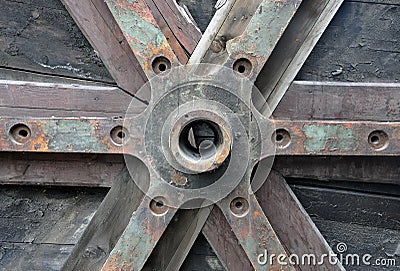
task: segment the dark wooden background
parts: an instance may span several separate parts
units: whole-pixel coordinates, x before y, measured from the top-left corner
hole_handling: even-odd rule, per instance
[[[353,253],[369,253],[377,257],[387,258],[394,254],[400,242],[400,203],[399,196],[400,164],[399,159],[385,159],[360,162],[358,170],[363,172],[375,167],[389,171],[394,182],[390,184],[380,184],[379,174],[372,174],[373,183],[358,182],[356,173],[344,172],[331,179],[322,178],[326,167],[349,169],[342,165],[349,163],[339,159],[313,159],[313,167],[307,179],[292,178],[288,180],[296,194],[326,239],[333,247],[339,242],[345,242]],[[0,0],[0,80],[13,80],[59,82],[93,85],[116,85],[101,61],[78,28],[59,0]],[[4,185],[0,186],[0,270],[58,270],[66,258],[106,193],[108,188]],[[400,0],[346,0],[298,75],[296,80],[317,81],[364,82],[400,82]],[[80,179],[97,178],[106,181],[114,176],[107,172],[120,170],[122,163],[121,157],[104,158],[90,155],[67,157],[2,153],[0,157],[0,183],[6,183],[12,178],[31,185],[45,177],[55,183],[61,178]],[[200,235],[181,270],[224,270],[203,236]],[[50,115],[55,112],[33,104],[22,106],[2,93],[0,97],[0,112],[2,116],[41,115]],[[212,17],[215,0],[181,0],[181,4],[186,4],[203,31]],[[278,158],[274,167],[283,173],[287,167],[304,165],[304,158]],[[398,266],[388,268],[372,266],[367,270],[400,270],[400,259],[397,255]],[[43,96],[54,105],[54,110],[60,107],[56,98]],[[350,184],[343,179],[346,173],[354,175]],[[278,109],[281,117],[292,117],[283,109]],[[347,270],[366,270],[364,266],[359,267],[353,266]],[[108,100],[114,99],[110,93]],[[99,111],[103,110],[99,101]],[[70,114],[80,113],[70,110]],[[116,96],[125,94],[115,92]],[[87,99],[96,98],[89,95]]]

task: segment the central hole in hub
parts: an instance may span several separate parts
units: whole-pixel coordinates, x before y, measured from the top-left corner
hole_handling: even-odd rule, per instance
[[[188,156],[194,159],[206,159],[211,157],[215,155],[218,149],[221,145],[223,141],[222,134],[221,130],[217,124],[211,121],[207,120],[196,120],[187,124],[183,129],[180,135],[179,140],[179,146],[183,153]]]

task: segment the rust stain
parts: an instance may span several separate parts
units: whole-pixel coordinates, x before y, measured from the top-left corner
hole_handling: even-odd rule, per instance
[[[178,186],[186,186],[188,183],[188,179],[184,176],[175,171],[171,171],[171,179],[172,183],[177,185]]]
[[[42,123],[40,122],[29,122],[31,131],[31,134],[40,134],[36,137],[32,137],[29,143],[29,149],[33,151],[35,151],[48,152],[49,150],[49,145],[48,147],[49,140],[47,135],[43,133],[42,127]]]

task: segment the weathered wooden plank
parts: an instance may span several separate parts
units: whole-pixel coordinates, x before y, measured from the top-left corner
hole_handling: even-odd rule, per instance
[[[278,119],[307,120],[359,120],[382,121],[395,121],[400,119],[400,85],[393,83],[351,83],[294,81],[273,116]],[[114,87],[95,86],[81,86],[82,81],[73,81],[66,79],[65,83],[53,84],[47,84],[30,82],[8,81],[0,81],[0,89],[3,93],[0,99],[0,113],[4,116],[25,116],[40,117],[63,116],[123,116],[133,98]],[[146,105],[138,103],[135,107],[140,113]],[[43,81],[52,81],[59,78],[47,77]],[[50,96],[55,98],[49,100]]]
[[[84,79],[80,78],[73,78],[64,76],[44,74],[39,73],[32,71],[26,71],[18,70],[6,67],[0,67],[0,80],[20,81],[33,82],[51,83],[66,84],[85,85],[98,86],[115,86],[115,83],[105,83],[91,80],[87,78]]]
[[[88,86],[65,84],[44,83],[17,81],[0,80],[0,89],[1,93],[0,100],[0,107],[4,109],[0,113],[3,117],[8,116],[13,116],[7,111],[14,108],[18,113],[15,117],[21,117],[28,116],[37,117],[47,115],[46,113],[42,113],[42,110],[51,111],[50,116],[71,116],[78,111],[84,111],[74,116],[85,116],[83,112],[90,112],[91,115],[97,115],[98,117],[107,116],[124,116],[125,113],[130,103],[134,98],[115,87],[97,86]],[[34,115],[27,115],[24,109],[29,109],[34,112]]]
[[[54,185],[69,186],[111,187],[113,182],[124,167],[124,161],[122,156],[111,156],[81,155],[53,155],[49,154],[45,155],[36,155],[18,154],[2,153],[0,159],[0,170],[1,174],[0,179],[1,184],[41,185],[45,185],[54,186]]]
[[[48,154],[44,155],[33,153],[29,154],[3,153],[0,158],[1,184],[40,185],[107,187],[111,187],[112,183],[123,167],[124,161],[122,156],[92,155],[64,155]],[[274,168],[287,178],[307,178],[321,181],[325,186],[336,185],[331,181],[338,180],[344,180],[348,182],[361,182],[375,184],[399,184],[400,174],[397,158],[379,157],[381,158],[366,157],[360,158],[350,157],[275,157]]]
[[[202,229],[210,213],[213,208],[210,206],[200,209],[185,209],[179,210],[159,241],[156,247],[143,268],[142,271],[161,270],[170,271],[179,270]]]
[[[303,186],[298,184],[293,186],[293,189],[302,204],[311,217],[317,216],[321,219],[335,221],[345,223],[355,223],[362,225],[384,228],[388,229],[399,230],[398,222],[400,219],[400,215],[398,211],[400,208],[400,200],[399,196],[382,195],[370,193],[356,192],[346,190]],[[323,208],[324,212],[320,212]]]
[[[181,63],[186,63],[200,39],[202,35],[200,31],[195,24],[193,20],[186,10],[179,6],[175,0],[158,1],[152,0],[146,0],[147,5],[148,5],[153,16],[169,43],[171,47],[179,59]]]
[[[106,189],[61,189],[57,188],[45,189],[41,187],[33,187],[17,188],[3,185],[0,190],[0,225],[0,270],[59,270],[90,220],[105,195]]]
[[[274,111],[298,72],[332,19],[343,2],[343,0],[325,0],[321,1],[307,1],[302,3],[299,9],[283,35],[269,58],[260,72],[256,84],[265,98],[266,102],[261,110],[263,114],[269,114],[270,111]]]
[[[49,190],[37,187],[33,187],[17,189],[6,186],[2,186],[0,193],[1,229],[0,234],[0,242],[32,243],[37,244],[47,243],[51,244],[55,239],[53,238],[54,234],[48,234],[60,226],[67,233],[72,233],[68,236],[67,234],[60,234],[61,239],[58,239],[58,244],[74,244],[79,238],[82,233],[80,229],[85,228],[90,219],[101,200],[99,189],[94,189],[90,192],[86,190],[82,190],[71,197],[67,189],[61,189],[57,188]],[[19,228],[14,225],[21,225]],[[32,197],[33,193],[37,197]],[[69,215],[64,217],[65,213]],[[51,193],[58,194],[55,196]]]
[[[127,169],[125,169],[118,178],[101,204],[80,238],[67,260],[63,266],[62,270],[99,270],[128,224],[131,216],[143,196],[142,192],[136,185],[132,178],[136,178],[139,182],[145,176],[139,176],[140,172],[131,177]],[[138,168],[140,167],[138,162]]]
[[[237,239],[233,232],[231,231],[230,227],[223,214],[219,208],[214,208],[209,217],[202,231],[203,234],[211,246],[218,257],[220,261],[226,270],[233,271],[250,271],[254,270],[246,254],[243,249],[238,243]]]
[[[56,0],[35,2],[31,1],[21,1],[1,0],[0,21],[0,67],[5,67],[28,71],[35,71],[44,74],[62,75],[70,77],[88,79],[111,83],[113,80],[99,58],[81,33],[68,13],[61,4],[60,2]]]
[[[266,215],[269,219],[272,226],[285,247],[289,251],[289,255],[299,255],[312,254],[319,258],[323,255],[330,255],[334,253],[296,197],[286,182],[284,178],[274,171],[272,171],[263,185],[257,192],[257,197]],[[320,265],[309,265],[302,263],[296,265],[301,270],[330,270],[345,270],[341,264],[333,265],[328,262],[324,262]]]
[[[386,212],[385,209],[396,210],[398,199],[380,194],[368,193],[351,193],[351,197],[340,196],[346,191],[334,189],[318,189],[314,194],[315,188],[302,185],[297,185],[292,189],[310,214],[313,220],[334,250],[338,242],[345,242],[349,249],[349,253],[370,254],[375,258],[388,258],[397,250],[399,230],[387,228],[385,223],[395,226],[399,216],[392,212]],[[81,226],[79,221],[74,220],[73,212],[94,212],[106,193],[106,189],[66,188],[48,188],[12,186],[0,186],[1,213],[16,217],[28,219],[11,221],[2,223],[8,223],[8,227],[23,233],[28,229],[37,230],[36,236],[44,236],[53,229],[54,219],[48,220],[49,215],[56,217],[71,217],[71,222],[77,230]],[[23,234],[12,240],[0,242],[0,270],[59,270],[72,248],[68,235],[64,234],[62,230],[70,228],[60,228],[60,234],[65,240],[58,239],[53,245],[34,241],[29,244],[27,236]],[[195,243],[186,260],[181,271],[219,271],[224,270],[204,238],[200,237]],[[369,266],[367,270],[380,271],[393,271],[393,267],[379,267]],[[366,266],[351,266],[351,270],[360,271],[365,270]],[[0,217],[0,221],[5,219],[4,215]],[[219,230],[220,223],[214,227]],[[339,192],[339,199],[335,199]],[[41,216],[39,210],[45,214]],[[328,204],[333,200],[332,206]],[[228,250],[227,255],[232,251]]]
[[[105,2],[101,0],[82,1],[62,0],[64,5],[88,40],[97,52],[110,73],[118,85],[118,86],[132,94],[134,94],[146,83],[147,79],[139,63],[130,48],[112,15]]]
[[[356,120],[379,121],[396,121],[400,120],[400,84],[392,83],[353,83],[297,81],[293,82],[277,108],[274,112],[273,117],[279,119],[289,119],[293,120],[297,119],[308,120]]]
[[[324,181],[326,185],[329,185],[329,180],[341,180],[349,182],[360,182],[382,184],[393,184],[400,185],[400,168],[398,158],[382,157],[378,159],[374,159],[373,157],[314,157],[276,157],[274,167],[278,171],[286,177],[295,178],[306,178]]]
[[[295,81],[291,86],[273,115],[276,119],[321,120],[346,120],[393,121],[400,120],[400,85],[393,83],[352,83]],[[72,81],[67,79],[65,83],[72,83],[72,85],[62,84],[48,84],[28,82],[8,81],[0,81],[0,89],[3,93],[0,99],[0,113],[4,116],[25,116],[40,117],[63,116],[123,116],[133,98],[114,87],[92,86],[81,86],[82,81]],[[146,105],[139,103],[134,107],[140,113]],[[52,82],[53,77],[47,79]],[[50,96],[55,98],[49,100]]]
[[[400,82],[400,77],[399,69],[400,49],[398,39],[400,32],[400,7],[397,0],[391,1],[370,0],[368,1],[346,1],[340,9],[300,71],[296,80],[307,80],[361,82]]]
[[[360,256],[360,264],[352,264],[351,259],[347,260],[348,264],[343,266],[348,270],[361,271],[367,270],[370,271],[397,271],[400,269],[398,263],[399,259],[397,249],[400,241],[399,237],[400,233],[398,229],[396,230],[388,229],[375,226],[373,223],[367,226],[356,223],[343,223],[335,221],[322,219],[316,216],[313,219],[316,224],[328,241],[331,247],[336,251],[339,244],[344,242],[347,246],[347,250],[342,254],[344,258],[349,255],[356,254]],[[369,265],[362,264],[362,256],[367,254],[373,255]],[[349,213],[350,216],[357,215],[359,211]],[[394,259],[397,264],[392,264]],[[385,264],[379,265],[381,262],[385,262]],[[377,264],[374,262],[378,260]],[[389,261],[392,261],[391,265]]]
[[[46,244],[18,243],[8,243],[0,242],[1,257],[0,262],[0,270],[4,271],[11,270],[23,270],[40,271],[44,270],[53,271],[59,271],[65,258],[68,256],[74,245]]]

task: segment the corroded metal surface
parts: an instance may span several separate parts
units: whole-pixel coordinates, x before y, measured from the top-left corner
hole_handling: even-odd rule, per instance
[[[155,75],[152,69],[152,61],[157,57],[163,56],[169,60],[174,65],[178,65],[179,62],[176,56],[163,33],[159,27],[150,10],[147,5],[145,0],[136,0],[132,1],[122,0],[106,0],[107,3],[112,13],[123,33],[131,48],[147,76],[151,77]]]
[[[292,18],[301,4],[302,0],[286,0],[282,1],[264,0],[260,5],[255,13],[246,29],[241,36],[227,42],[227,50],[229,53],[232,60],[233,61],[243,58],[249,59],[252,63],[252,70],[249,76],[254,80],[256,79],[259,73],[278,42],[283,33],[289,24]]]
[[[141,270],[147,259],[155,247],[177,210],[173,208],[165,207],[166,202],[159,201],[152,205],[153,200],[145,196],[137,210],[133,214],[127,227],[115,246],[103,267],[102,270],[112,271],[123,270]],[[156,210],[158,208],[160,212]]]
[[[120,120],[103,119],[79,118],[47,119],[20,119],[2,118],[0,128],[1,136],[0,143],[2,151],[23,151],[46,152],[51,152],[96,153],[122,153],[122,148],[113,142],[110,136],[111,129],[122,124]],[[12,133],[13,128],[20,128],[19,137],[25,137],[25,142],[18,142],[17,135]],[[25,131],[26,135],[22,131]]]
[[[246,181],[244,182],[226,198],[221,201],[218,205],[225,216],[231,228],[245,252],[250,262],[255,270],[296,270],[291,264],[285,265],[280,265],[277,261],[271,262],[267,260],[263,265],[258,256],[263,253],[263,249],[268,249],[268,253],[276,255],[283,255],[288,258],[287,252],[279,240],[268,219],[265,215],[253,193],[248,194],[248,189],[250,185],[250,177],[248,176]]]
[[[278,146],[276,155],[323,155],[344,156],[348,155],[367,156],[395,156],[399,155],[400,145],[400,122],[370,122],[354,121],[350,122],[340,121],[285,121],[273,120],[276,126],[276,130],[283,129],[289,132],[290,140],[285,146],[279,146],[279,142],[277,142]],[[377,131],[376,138],[372,138]]]
[[[295,155],[332,156],[344,155],[371,156],[395,156],[400,154],[400,123],[396,122],[328,121],[304,121],[272,120],[276,130],[284,129],[290,134],[290,141],[283,146],[273,138],[273,134],[266,134],[263,140],[265,145],[277,144],[276,155],[291,156]],[[27,119],[3,118],[0,122],[0,144],[2,151],[47,152],[61,153],[65,152],[111,154],[124,154],[123,146],[114,142],[111,135],[112,129],[123,125],[124,119],[115,120],[107,118],[102,119],[88,118]],[[10,131],[14,125],[26,125],[31,133],[26,142],[22,144],[15,141]],[[377,140],[383,140],[385,144],[381,147],[375,147],[379,142],[370,142],[369,136],[375,131],[383,131],[388,137],[377,138]],[[125,149],[125,154],[137,155],[135,149]],[[263,155],[268,156],[267,149]],[[134,132],[139,133],[140,129]]]
[[[263,66],[299,7],[302,1],[300,0],[286,0],[282,1],[264,0],[260,2],[254,1],[244,9],[242,1],[229,1],[226,5],[230,5],[231,10],[226,17],[226,21],[214,17],[216,26],[220,28],[212,37],[204,36],[200,43],[208,44],[206,40],[213,39],[209,50],[196,49],[189,62],[193,64],[200,61],[222,65],[234,69],[240,73],[255,81]],[[214,33],[211,29],[207,32]],[[210,25],[214,26],[212,21]],[[234,67],[240,67],[239,70]],[[248,65],[242,64],[247,62]],[[251,12],[250,16],[247,12]],[[239,65],[234,64],[239,63]]]

